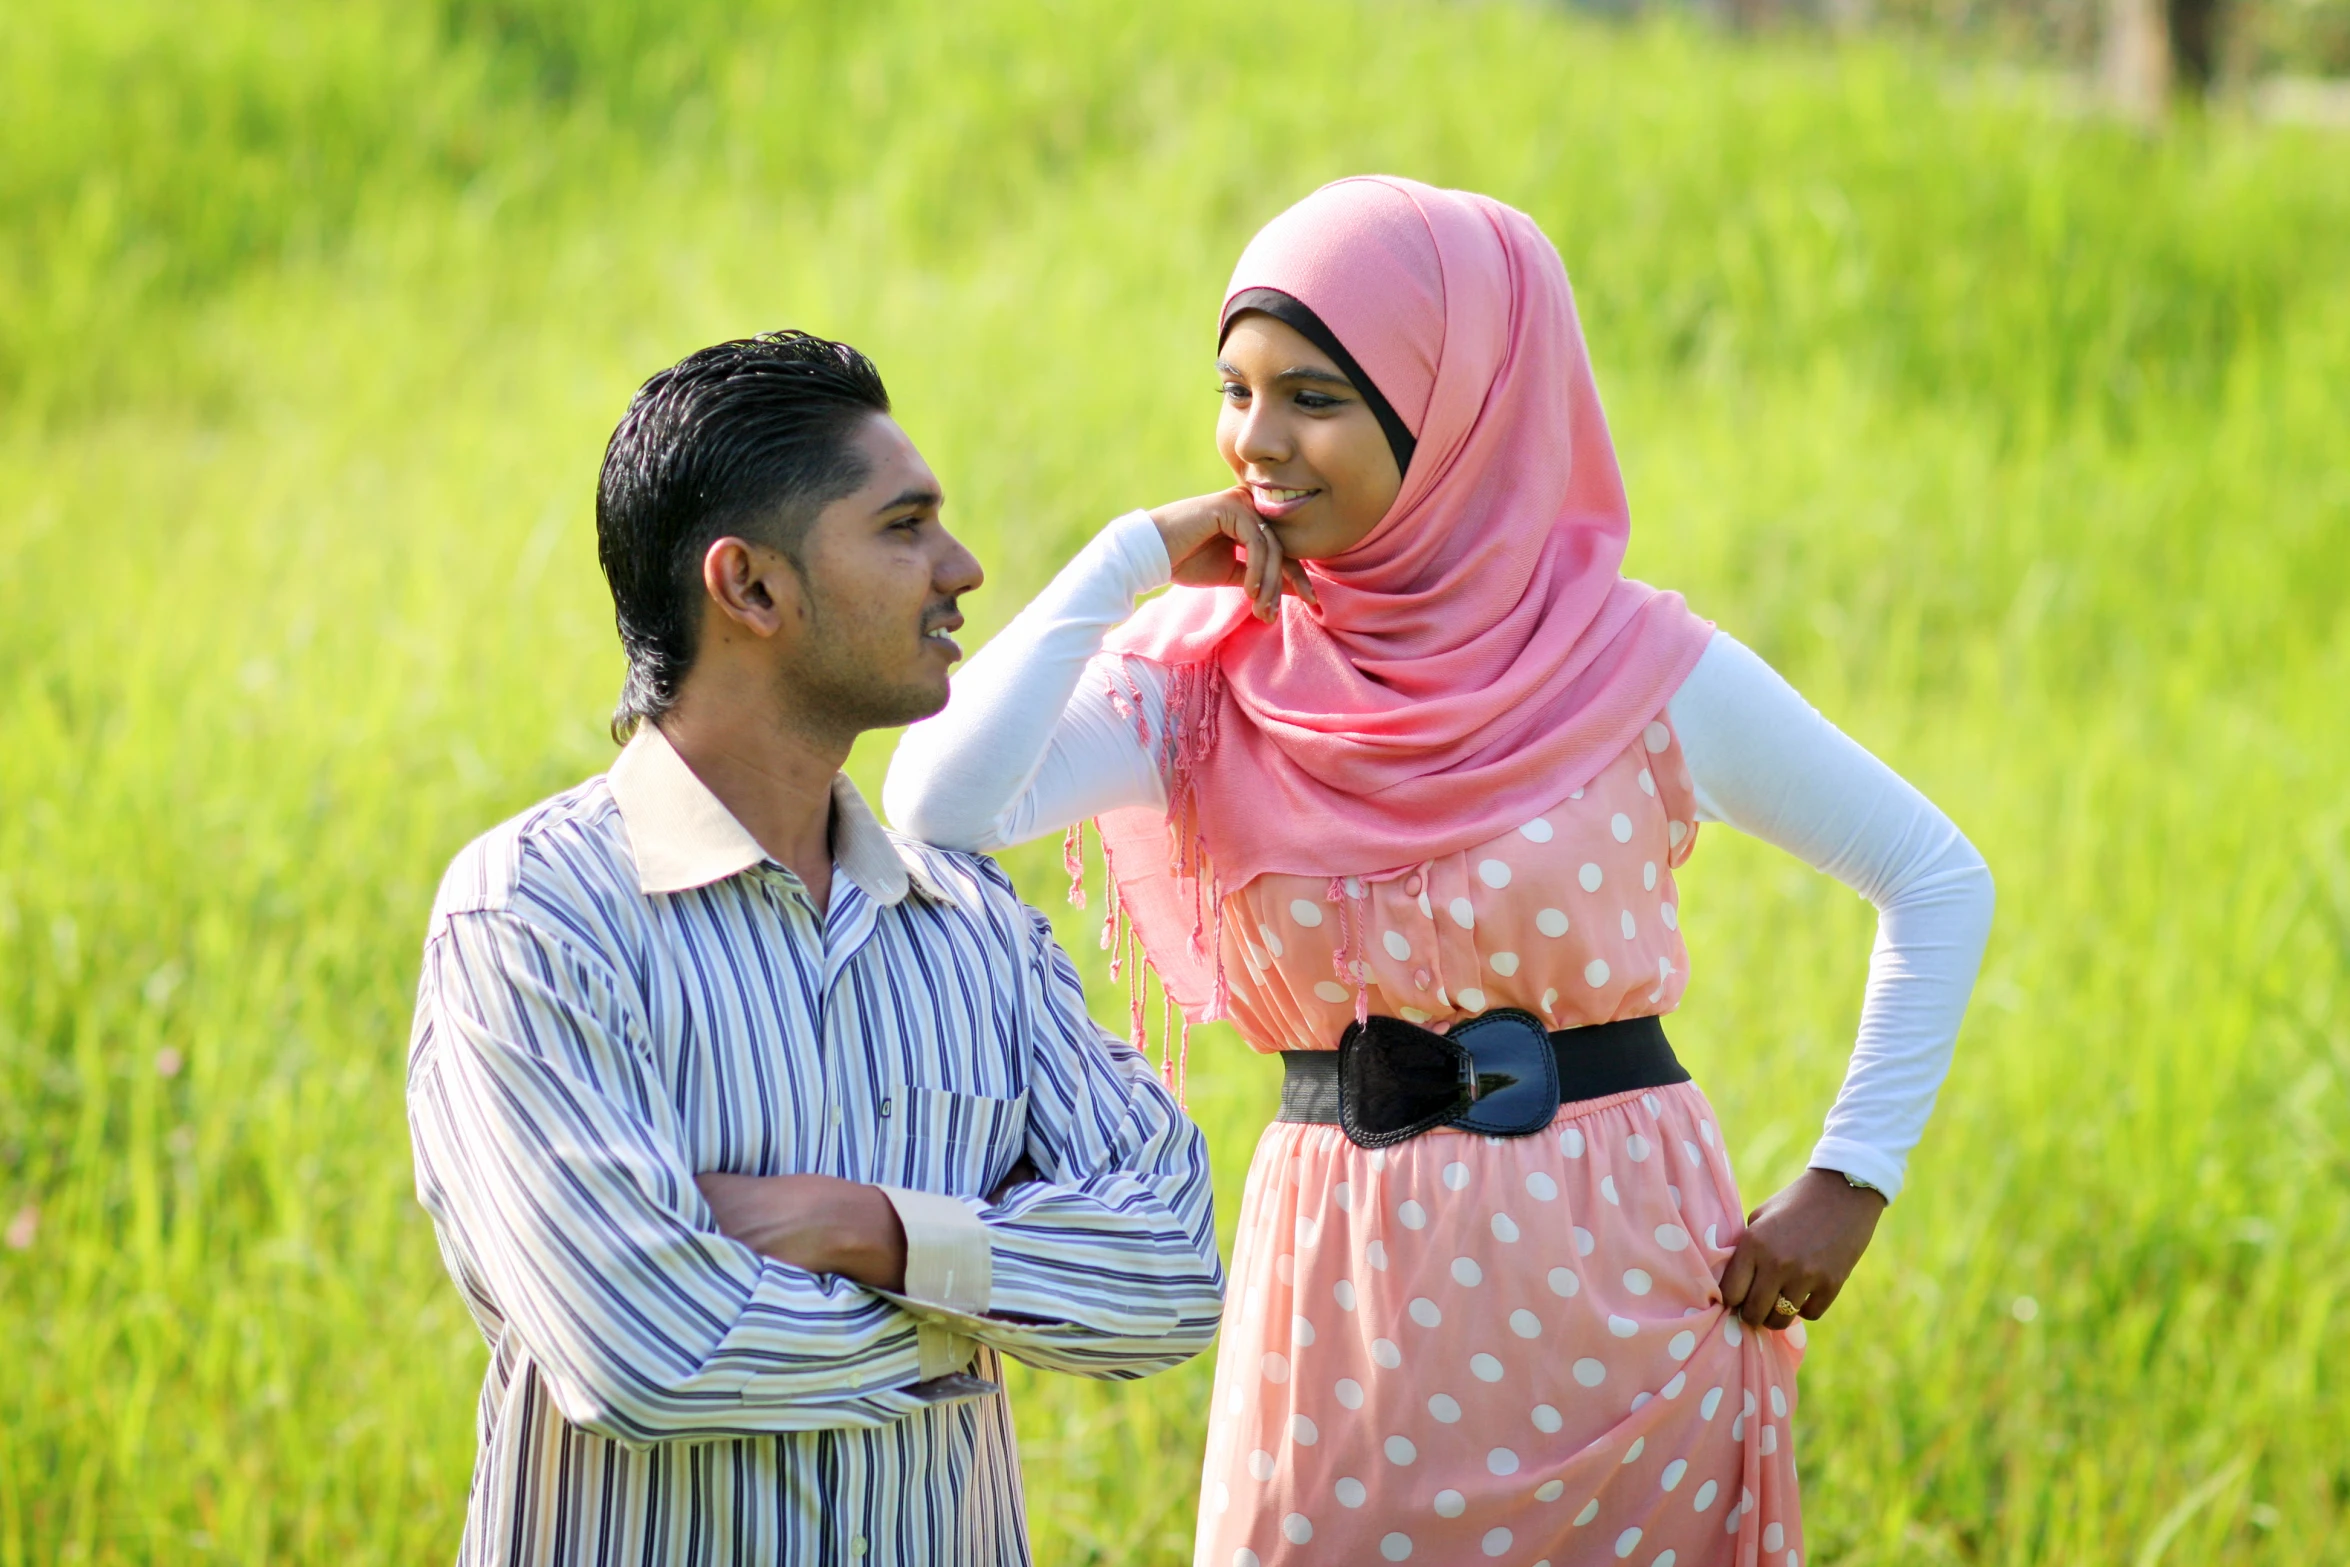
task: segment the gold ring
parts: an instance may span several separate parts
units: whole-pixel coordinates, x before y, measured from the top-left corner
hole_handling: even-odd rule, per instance
[[[1774,1314],[1781,1314],[1791,1317],[1800,1315],[1800,1307],[1782,1294],[1776,1300]]]

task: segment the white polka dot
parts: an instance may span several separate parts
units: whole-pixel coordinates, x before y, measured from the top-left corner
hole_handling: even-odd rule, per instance
[[[1497,1526],[1486,1533],[1482,1541],[1483,1552],[1488,1557],[1499,1557],[1509,1549],[1513,1541],[1513,1534],[1508,1528]]]
[[[1421,1326],[1432,1328],[1441,1324],[1442,1312],[1430,1298],[1423,1296],[1412,1299],[1407,1310],[1412,1319]]]
[[[1653,1286],[1653,1280],[1645,1270],[1634,1268],[1624,1272],[1622,1280],[1625,1290],[1636,1296],[1646,1296]]]
[[[1700,1121],[1699,1126],[1702,1140],[1709,1148],[1716,1144],[1716,1134],[1711,1121]]]
[[[1541,1320],[1530,1311],[1520,1308],[1511,1313],[1509,1324],[1514,1334],[1525,1339],[1533,1339],[1539,1336],[1542,1330]]]
[[[1287,1253],[1276,1258],[1275,1267],[1276,1275],[1282,1284],[1292,1283],[1294,1270],[1294,1258]]]
[[[1516,975],[1520,965],[1520,959],[1516,953],[1507,951],[1493,953],[1486,961],[1493,972],[1506,978]]]
[[[1630,842],[1633,832],[1633,825],[1628,815],[1618,812],[1610,818],[1610,833],[1618,843]]]
[[[1655,861],[1644,862],[1642,877],[1644,890],[1654,891],[1657,882],[1658,870]]]
[[[1359,1410],[1365,1401],[1365,1391],[1360,1383],[1350,1378],[1342,1378],[1337,1383],[1334,1390],[1336,1399],[1341,1406],[1349,1410]]]
[[[1675,1551],[1668,1548],[1652,1561],[1649,1567],[1675,1567],[1677,1556]]]
[[[1425,1024],[1429,1019],[1431,1014],[1421,1009],[1407,1005],[1399,1009],[1404,1019],[1415,1024]]]
[[[1427,1221],[1426,1210],[1415,1200],[1408,1199],[1398,1206],[1397,1214],[1399,1222],[1408,1230],[1418,1230],[1424,1227]]]
[[[1520,1230],[1512,1218],[1505,1213],[1495,1213],[1491,1219],[1490,1228],[1495,1238],[1504,1243],[1515,1243],[1520,1237]]]
[[[1488,858],[1481,861],[1478,866],[1479,877],[1488,887],[1498,890],[1509,886],[1512,876],[1511,866],[1497,859]]]
[[[1675,1223],[1656,1226],[1652,1236],[1659,1247],[1669,1252],[1677,1252],[1688,1247],[1690,1239],[1685,1229]]]
[[[1408,961],[1412,950],[1408,939],[1398,931],[1391,929],[1384,932],[1381,938],[1382,944],[1389,956],[1399,962]]]
[[[1632,940],[1637,938],[1637,924],[1634,916],[1628,909],[1620,913],[1619,928],[1624,939]]]
[[[1720,1244],[1718,1238],[1718,1227],[1712,1223],[1706,1227],[1705,1240],[1707,1247],[1714,1249],[1720,1249]]]
[[[1708,1391],[1701,1401],[1700,1406],[1701,1419],[1710,1422],[1719,1408],[1723,1395],[1723,1388],[1716,1386]]]
[[[1475,921],[1474,907],[1466,897],[1455,897],[1448,906],[1448,912],[1458,927],[1465,929],[1473,929]]]
[[[1574,1226],[1572,1232],[1575,1245],[1579,1255],[1589,1256],[1595,1247],[1595,1238],[1590,1230],[1580,1226]]]
[[[1638,1325],[1635,1320],[1612,1314],[1608,1318],[1608,1326],[1611,1333],[1619,1338],[1630,1338],[1637,1333]]]
[[[1564,1492],[1564,1482],[1554,1479],[1541,1485],[1535,1493],[1536,1500],[1548,1503],[1557,1500]]]
[[[1495,1357],[1484,1352],[1471,1356],[1470,1367],[1473,1373],[1479,1380],[1489,1383],[1499,1382],[1505,1374],[1504,1365]]]
[[[1307,1543],[1314,1537],[1311,1523],[1304,1515],[1292,1512],[1285,1517],[1282,1524],[1282,1532],[1285,1539],[1294,1545]]]
[[[1634,1133],[1628,1136],[1625,1143],[1626,1156],[1636,1163],[1645,1162],[1654,1147],[1642,1134]]]
[[[1580,1527],[1589,1523],[1596,1517],[1599,1511],[1599,1504],[1596,1498],[1592,1498],[1578,1514],[1574,1521],[1576,1526]]]
[[[1303,1414],[1292,1415],[1290,1432],[1292,1440],[1299,1446],[1311,1446],[1317,1444],[1319,1432],[1316,1423]]]
[[[1399,1532],[1391,1532],[1382,1537],[1380,1548],[1382,1555],[1388,1561],[1404,1561],[1412,1555],[1413,1543],[1409,1536]]]
[[[1620,1462],[1622,1466],[1629,1466],[1640,1458],[1645,1448],[1645,1437],[1637,1437],[1633,1442]]]
[[[1604,883],[1604,874],[1601,867],[1597,863],[1587,862],[1578,870],[1578,880],[1582,888],[1587,892],[1596,892]]]
[[[1546,1015],[1552,1014],[1558,999],[1558,990],[1554,987],[1545,990],[1541,999],[1541,1007]]]
[[[1678,921],[1677,910],[1674,905],[1667,903],[1660,905],[1659,914],[1660,921],[1668,931],[1678,931]]]
[[[1587,984],[1594,988],[1602,987],[1607,984],[1611,972],[1608,964],[1603,960],[1593,959],[1586,967],[1584,974]]]
[[[1261,1560],[1254,1551],[1242,1546],[1235,1551],[1232,1560],[1232,1567],[1261,1567]]]
[[[1766,1526],[1763,1536],[1763,1545],[1765,1550],[1775,1552],[1783,1548],[1784,1538],[1783,1526],[1779,1522],[1775,1521]]]
[[[1590,1357],[1583,1357],[1574,1362],[1572,1373],[1579,1384],[1587,1388],[1599,1386],[1605,1380],[1606,1368],[1601,1361]]]
[[[1283,957],[1285,949],[1277,934],[1268,926],[1261,925],[1258,929],[1266,947],[1274,958]]]
[[[1777,1427],[1766,1423],[1762,1429],[1760,1443],[1761,1453],[1768,1457],[1777,1451]]]
[[[1558,1141],[1562,1154],[1569,1158],[1581,1158],[1585,1152],[1586,1140],[1581,1130],[1574,1127],[1569,1127],[1561,1131]]]
[[[1252,1478],[1260,1482],[1270,1481],[1274,1472],[1274,1461],[1272,1456],[1267,1450],[1257,1449],[1251,1452],[1247,1461],[1247,1469]]]
[[[1534,843],[1546,843],[1551,841],[1554,835],[1553,827],[1545,818],[1537,817],[1518,829],[1523,836]]]
[[[1447,1424],[1457,1423],[1461,1418],[1461,1408],[1457,1401],[1447,1394],[1440,1393],[1430,1396],[1427,1405],[1431,1416],[1440,1423]]]
[[[1653,797],[1656,793],[1656,786],[1650,769],[1644,768],[1638,773],[1636,783],[1643,793]]]
[[[1395,1369],[1400,1366],[1401,1358],[1399,1347],[1392,1341],[1384,1338],[1374,1339],[1372,1347],[1372,1357],[1375,1363],[1385,1369]]]
[[[1669,1401],[1677,1399],[1687,1386],[1686,1372],[1677,1372],[1660,1391],[1662,1397]]]
[[[1428,891],[1424,887],[1417,897],[1417,905],[1423,917],[1432,920],[1434,916]]]
[[[1332,1201],[1342,1211],[1352,1211],[1352,1191],[1350,1182],[1340,1181],[1332,1189]]]
[[[1772,1413],[1776,1418],[1785,1419],[1788,1413],[1788,1406],[1783,1390],[1778,1386],[1774,1385],[1769,1388],[1768,1399]]]
[[[1465,1499],[1460,1491],[1450,1489],[1439,1491],[1434,1499],[1434,1510],[1440,1517],[1451,1518],[1460,1517],[1465,1510]]]
[[[1634,1396],[1629,1409],[1636,1412],[1652,1401],[1652,1395],[1644,1390]]]
[[[1554,939],[1566,935],[1570,927],[1570,922],[1563,911],[1547,907],[1538,911],[1535,917],[1535,927],[1541,935]]]
[[[1693,1497],[1693,1511],[1702,1512],[1710,1507],[1718,1492],[1717,1482],[1709,1480],[1702,1484]]]
[[[1342,1310],[1351,1312],[1356,1309],[1357,1299],[1356,1290],[1350,1280],[1340,1279],[1334,1282],[1333,1297]]]
[[[1668,1344],[1668,1352],[1675,1361],[1685,1360],[1693,1353],[1696,1342],[1695,1334],[1688,1330],[1683,1330],[1672,1337]]]
[[[1474,1259],[1465,1256],[1454,1259],[1450,1270],[1452,1278],[1463,1287],[1475,1287],[1481,1283],[1483,1276],[1481,1267]]]
[[[1555,1180],[1545,1172],[1533,1171],[1528,1174],[1525,1181],[1526,1190],[1536,1201],[1547,1202],[1557,1199],[1558,1190]]]
[[[1580,1290],[1580,1280],[1572,1270],[1562,1267],[1550,1269],[1548,1276],[1548,1284],[1554,1294],[1567,1298],[1575,1296]]]
[[[1663,722],[1653,721],[1644,728],[1643,737],[1646,748],[1652,753],[1661,753],[1671,744],[1671,732]]]
[[[1600,1191],[1603,1198],[1611,1205],[1620,1205],[1620,1196],[1612,1176],[1603,1176],[1600,1185]]]
[[[1687,1472],[1688,1465],[1686,1460],[1676,1459],[1667,1465],[1660,1477],[1661,1488],[1668,1492],[1675,1490]]]
[[[1474,987],[1463,987],[1459,995],[1460,1004],[1463,1010],[1474,1013],[1484,1010],[1486,1003],[1486,996],[1481,989]]]
[[[1389,1461],[1400,1466],[1408,1466],[1415,1462],[1417,1455],[1416,1446],[1407,1437],[1395,1435],[1387,1438],[1384,1444],[1384,1452]]]
[[[1642,1536],[1642,1530],[1636,1526],[1625,1530],[1619,1535],[1615,1543],[1615,1553],[1619,1559],[1628,1557],[1632,1550],[1636,1548]]]
[[[1531,1421],[1538,1430],[1546,1434],[1554,1434],[1563,1427],[1563,1415],[1553,1406],[1546,1403],[1535,1406],[1531,1413]]]
[[[1343,879],[1343,887],[1345,895],[1352,899],[1361,899],[1364,895],[1364,886],[1360,878],[1349,876]]]
[[[1211,1490],[1210,1497],[1211,1506],[1216,1513],[1221,1514],[1227,1512],[1230,1506],[1230,1487],[1225,1483],[1220,1481],[1215,1483]]]
[[[1287,1357],[1275,1352],[1266,1352],[1261,1359],[1261,1366],[1264,1377],[1267,1381],[1278,1384],[1287,1382],[1290,1374],[1290,1365]]]
[[[1738,1347],[1742,1342],[1744,1331],[1742,1325],[1736,1317],[1725,1318],[1724,1327],[1724,1339],[1732,1347]]]
[[[1367,1489],[1360,1480],[1350,1476],[1339,1479],[1334,1486],[1334,1494],[1341,1505],[1350,1509],[1360,1508],[1367,1500]]]
[[[1293,1315],[1291,1327],[1293,1344],[1300,1346],[1310,1346],[1315,1340],[1315,1332],[1309,1320],[1300,1315]]]
[[[1301,1247],[1309,1248],[1315,1245],[1318,1239],[1319,1222],[1300,1214],[1294,1221],[1294,1235],[1296,1244]],[[1285,1275],[1283,1282],[1290,1282]]]
[[[1334,1004],[1342,1004],[1351,1000],[1353,993],[1343,986],[1332,980],[1325,980],[1315,983],[1314,994],[1323,1001]]]
[[[1670,820],[1668,824],[1668,839],[1670,846],[1677,849],[1686,837],[1690,829],[1687,824],[1677,820]]]
[[[1742,1486],[1739,1510],[1741,1514],[1752,1512],[1756,1504],[1755,1498],[1752,1491]]]

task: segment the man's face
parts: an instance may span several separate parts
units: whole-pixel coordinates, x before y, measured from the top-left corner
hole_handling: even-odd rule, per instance
[[[984,580],[979,562],[939,521],[943,497],[938,481],[905,432],[887,415],[874,414],[851,442],[867,466],[867,478],[855,491],[827,505],[810,524],[799,552],[806,588],[800,631],[779,672],[794,703],[857,732],[909,723],[939,711],[948,700],[948,670],[963,654],[951,634],[964,623],[955,601]]]

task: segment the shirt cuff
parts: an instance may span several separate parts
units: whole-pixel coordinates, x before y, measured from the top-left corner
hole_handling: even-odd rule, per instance
[[[1122,569],[1121,582],[1129,602],[1141,595],[1167,585],[1172,581],[1172,566],[1162,537],[1148,510],[1135,510],[1113,520],[1100,535],[1114,551]]]
[[[1905,1162],[1870,1146],[1843,1138],[1823,1137],[1815,1147],[1808,1162],[1809,1166],[1857,1178],[1879,1191],[1889,1204],[1897,1198],[1904,1182]]]
[[[992,1301],[992,1244],[984,1223],[961,1198],[885,1185],[880,1188],[893,1206],[907,1238],[904,1300],[968,1317],[985,1316]],[[961,1371],[969,1363],[973,1347],[968,1337],[917,1311],[920,1372],[926,1379]]]

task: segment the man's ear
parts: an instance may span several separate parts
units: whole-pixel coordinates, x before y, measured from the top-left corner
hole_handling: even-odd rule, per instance
[[[725,622],[764,640],[801,623],[805,616],[804,586],[798,573],[779,551],[730,535],[714,541],[703,556],[702,575],[704,588]]]

